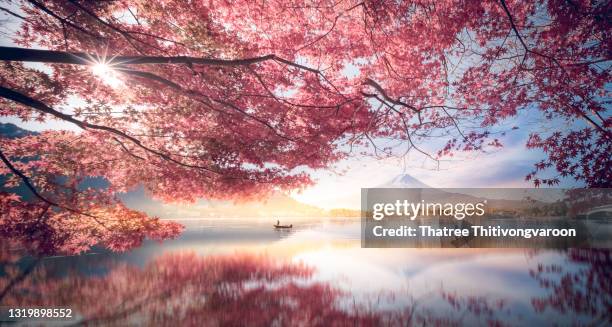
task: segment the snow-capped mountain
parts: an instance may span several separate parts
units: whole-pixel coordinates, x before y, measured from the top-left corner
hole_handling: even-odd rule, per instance
[[[400,174],[388,182],[383,184],[378,187],[382,188],[431,188],[431,187],[423,183],[409,174]]]
[[[449,203],[473,203],[482,202],[486,200],[489,208],[493,208],[497,210],[510,210],[508,211],[521,210],[530,207],[542,205],[545,202],[537,201],[524,201],[523,189],[518,189],[514,192],[510,189],[506,190],[502,190],[496,198],[492,197],[490,193],[487,189],[451,188],[434,188],[422,182],[410,175],[405,173],[397,176],[388,182],[377,187],[380,188],[417,188],[422,189],[419,194],[420,199],[430,202]],[[515,195],[521,192],[522,196]]]

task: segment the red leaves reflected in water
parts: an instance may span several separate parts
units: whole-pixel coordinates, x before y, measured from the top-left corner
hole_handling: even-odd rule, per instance
[[[567,261],[569,268],[564,264],[549,265],[539,264],[537,268],[529,272],[537,280],[542,287],[550,290],[550,295],[532,300],[533,307],[540,312],[550,309],[563,313],[572,313],[573,316],[582,314],[592,318],[587,325],[604,325],[612,323],[612,283],[612,251],[608,249],[569,249],[567,253]],[[579,321],[573,323],[586,324]]]
[[[91,325],[143,325],[268,326],[272,325],[329,326],[377,326],[381,325],[404,326],[454,326],[477,325],[502,326],[519,324],[527,319],[522,311],[514,312],[513,305],[505,298],[490,299],[479,296],[468,296],[442,289],[417,298],[398,292],[383,298],[375,295],[365,301],[356,299],[349,290],[342,290],[332,284],[316,280],[316,272],[306,265],[280,261],[270,257],[239,254],[203,257],[189,253],[164,254],[141,267],[122,262],[100,259],[83,266],[67,267],[47,264],[45,259],[21,258],[10,248],[15,245],[2,242],[0,249],[0,305],[16,307],[40,306],[69,307],[82,316],[81,322]],[[553,291],[550,296],[533,300],[535,314],[549,315],[548,308],[573,317],[582,315],[596,323],[605,324],[610,307],[610,251],[574,250],[567,253],[567,258],[577,270],[542,265],[532,273],[544,289]],[[566,315],[561,315],[554,322],[564,321]],[[409,304],[393,305],[397,300]]]
[[[2,300],[3,305],[16,306],[64,306],[72,308],[84,317],[81,322],[93,325],[188,325],[223,326],[317,325],[321,326],[338,325],[378,325],[382,323],[381,316],[364,311],[340,309],[337,302],[344,294],[328,284],[311,281],[312,270],[300,264],[278,263],[266,258],[240,255],[202,258],[192,254],[164,255],[142,268],[121,264],[117,265],[104,276],[91,276],[87,277],[72,273],[62,278],[47,276],[41,268],[31,271],[28,276],[15,284]],[[7,287],[9,278],[2,277],[0,287]]]

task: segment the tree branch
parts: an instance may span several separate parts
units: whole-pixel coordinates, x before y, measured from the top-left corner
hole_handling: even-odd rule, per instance
[[[379,92],[385,100],[393,104],[402,106],[410,109],[417,113],[421,111],[417,108],[402,101],[398,99],[393,99],[388,96],[382,86],[373,80],[369,78],[367,78],[364,82],[365,85],[367,85],[371,86]]]
[[[132,65],[151,64],[194,64],[218,66],[240,66],[254,64],[272,60],[278,61],[295,67],[317,73],[319,73],[318,70],[298,64],[277,57],[272,54],[263,56],[241,59],[219,59],[184,56],[107,56],[113,60],[109,64],[117,65],[126,64]],[[96,64],[95,58],[99,58],[99,55],[80,52],[68,52],[49,50],[30,49],[14,47],[0,47],[0,60],[67,64],[86,65]]]
[[[528,47],[528,46],[520,34],[516,25],[513,17],[506,4],[505,0],[500,0],[500,3],[503,8],[506,15],[510,23],[512,29],[526,52],[523,62],[525,61],[526,55],[527,53],[531,53],[548,59],[560,68],[566,76],[568,75],[567,71],[559,61],[553,56],[546,55],[540,52],[534,50]],[[604,135],[608,139],[612,138],[612,134],[606,129],[598,124],[591,118],[585,113],[581,109],[573,108],[578,114],[580,116],[584,119],[593,127]]]
[[[93,33],[77,25],[58,15],[42,4],[36,1],[32,0],[26,0],[34,6],[63,23],[64,23],[75,29],[80,31],[84,33],[97,39],[98,39],[102,38],[100,36]]]
[[[197,91],[183,88],[182,86],[172,81],[155,74],[149,72],[137,71],[139,70],[123,69],[121,68],[116,71],[142,78],[155,81],[180,92],[202,103],[201,97],[207,98],[209,101],[218,103],[240,113],[253,120],[263,125],[272,131],[276,135],[279,137],[292,142],[296,142],[297,141],[280,133],[274,127],[264,120],[251,114],[228,102],[211,98]],[[203,103],[210,107],[210,103]]]
[[[17,18],[24,20],[27,18],[14,12],[4,7],[0,7],[0,11],[6,12],[8,14]]]
[[[34,196],[49,205],[63,209],[80,215],[86,216],[91,218],[103,227],[108,229],[103,223],[98,220],[98,217],[82,211],[65,206],[48,199],[39,193],[32,183],[29,177],[28,177],[22,172],[13,165],[0,148],[0,159],[11,172],[18,176]]]
[[[159,64],[175,64],[221,66],[235,67],[244,66],[270,61],[293,67],[313,73],[320,77],[335,90],[337,94],[343,95],[323,74],[320,70],[313,68],[284,59],[272,54],[255,57],[239,59],[223,59],[182,56],[114,56],[106,55],[101,57],[97,54],[91,54],[80,52],[68,52],[52,50],[44,50],[13,47],[4,47],[0,46],[0,60],[27,62],[37,62],[63,64],[92,65],[98,63],[99,58],[105,59],[106,63],[113,66],[130,65]]]
[[[113,128],[105,126],[93,124],[78,120],[71,116],[60,112],[35,99],[29,97],[13,90],[0,86],[0,96],[51,115],[63,120],[70,122],[85,130],[90,129],[105,131],[130,141],[139,147],[150,153],[157,155],[163,159],[184,167],[200,169],[219,175],[221,174],[217,171],[207,167],[196,165],[187,164],[174,159],[169,155],[149,147],[142,144],[141,141],[123,132]]]
[[[23,173],[14,166],[4,154],[0,148],[0,159],[9,170],[21,179],[30,192],[36,197],[42,201],[52,206],[61,207],[59,204],[48,199],[39,193],[32,183],[30,179]]]

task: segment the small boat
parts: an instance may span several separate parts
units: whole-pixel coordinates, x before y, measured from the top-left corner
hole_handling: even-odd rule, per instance
[[[273,227],[277,229],[288,229],[293,227],[292,223],[291,225],[282,225],[280,224],[280,220],[277,220],[277,222]]]

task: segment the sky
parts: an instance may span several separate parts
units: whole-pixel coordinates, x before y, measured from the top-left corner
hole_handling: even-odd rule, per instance
[[[525,176],[533,170],[535,163],[545,158],[546,154],[539,150],[526,149],[526,144],[530,133],[536,130],[544,133],[549,129],[558,128],[566,122],[545,119],[536,108],[529,108],[519,112],[518,116],[501,121],[497,131],[506,131],[506,135],[498,137],[504,146],[492,152],[482,153],[456,153],[454,157],[437,163],[414,151],[410,152],[407,156],[399,158],[379,159],[360,156],[349,158],[340,162],[331,169],[316,171],[312,175],[316,182],[314,186],[300,192],[295,192],[291,195],[301,202],[318,206],[326,209],[337,208],[360,209],[360,188],[369,188],[382,187],[401,174],[408,174],[430,187],[443,188],[534,188],[533,184],[525,180]],[[434,153],[443,146],[443,141],[427,140],[419,146],[430,153]],[[570,178],[561,178],[557,188],[582,186]]]
[[[507,138],[507,142],[502,149],[494,153],[480,154],[467,158],[441,164],[440,170],[422,164],[423,159],[413,155],[403,159],[390,159],[380,160],[372,158],[352,158],[338,162],[336,170],[325,170],[317,171],[313,175],[318,184],[299,193],[295,191],[292,196],[301,202],[318,206],[327,209],[343,207],[356,209],[360,207],[360,194],[361,188],[370,188],[383,186],[400,174],[408,174],[430,187],[445,188],[532,188],[533,184],[525,181],[525,177],[533,168],[533,164],[544,157],[539,151],[525,149],[525,144],[528,132],[517,132]],[[574,185],[573,180],[562,180],[560,187],[566,187]],[[341,173],[334,172],[346,169]]]

